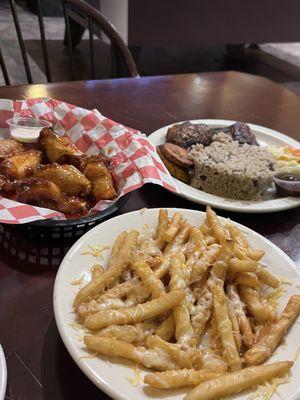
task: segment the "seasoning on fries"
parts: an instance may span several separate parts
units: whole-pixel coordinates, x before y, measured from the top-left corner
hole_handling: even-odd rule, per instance
[[[187,387],[187,394],[183,400],[216,400],[251,388],[287,374],[293,365],[293,361],[283,361],[270,364],[263,364],[273,353],[280,344],[300,313],[300,295],[295,295],[290,298],[282,314],[278,316],[270,299],[280,284],[280,280],[263,267],[262,259],[265,253],[262,249],[253,249],[241,231],[232,223],[222,224],[213,210],[207,206],[206,218],[201,226],[192,226],[176,211],[170,219],[167,210],[160,210],[154,234],[133,230],[121,233],[113,244],[107,270],[94,271],[91,281],[78,292],[74,301],[74,309],[78,320],[87,330],[84,340],[85,347],[101,356],[124,358],[154,371],[145,375],[144,383],[156,388],[166,390]]]

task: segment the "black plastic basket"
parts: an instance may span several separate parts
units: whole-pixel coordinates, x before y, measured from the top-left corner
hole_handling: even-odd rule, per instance
[[[117,212],[128,200],[129,194],[127,194],[119,199],[111,206],[104,211],[92,213],[84,217],[74,219],[62,220],[55,220],[51,219],[35,221],[33,222],[20,225],[15,225],[15,229],[21,232],[28,237],[37,238],[40,240],[73,240],[80,237],[89,230],[106,219],[111,215]]]

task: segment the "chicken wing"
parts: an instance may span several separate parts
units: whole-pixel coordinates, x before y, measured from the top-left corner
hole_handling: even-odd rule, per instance
[[[0,191],[1,193],[5,193],[14,192],[15,190],[15,181],[11,181],[6,177],[0,174]]]
[[[30,150],[20,154],[4,159],[0,164],[0,173],[1,173],[8,178],[13,179],[20,179],[28,177],[32,175],[37,169],[41,162],[41,152],[36,150]]]
[[[26,150],[26,149],[23,144],[13,139],[9,139],[5,140],[1,140],[0,143],[0,160],[2,160],[8,157],[10,157],[20,153]]]
[[[86,201],[73,196],[68,196],[62,193],[59,187],[54,183],[45,179],[36,177],[33,177],[21,180],[17,183],[16,200],[20,202],[56,210],[68,214],[80,214],[87,211],[87,206]]]
[[[79,151],[69,139],[65,137],[58,137],[51,128],[43,128],[40,134],[38,141],[38,145],[41,150],[44,151],[48,158],[51,162],[55,162],[61,164],[71,164],[77,166],[79,166],[83,153]]]
[[[87,196],[91,191],[91,184],[82,172],[72,165],[62,165],[55,163],[43,166],[42,166],[35,172],[34,176],[46,179],[58,185],[62,192],[68,195],[73,195],[83,197]]]
[[[92,194],[97,201],[102,200],[110,200],[116,198],[116,192],[114,188],[113,181],[112,177],[108,169],[105,164],[103,157],[99,155],[100,156],[92,156],[84,157],[81,162],[80,168],[84,175],[88,178],[92,185]]]

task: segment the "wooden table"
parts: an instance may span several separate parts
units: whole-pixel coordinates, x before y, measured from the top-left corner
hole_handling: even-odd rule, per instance
[[[0,88],[0,98],[20,99],[24,97],[50,96],[87,108],[97,108],[108,117],[149,134],[157,128],[179,120],[202,118],[219,118],[245,121],[262,125],[278,130],[300,140],[300,98],[286,89],[264,78],[233,72],[226,72],[116,80],[60,83],[55,84],[9,87]],[[33,248],[41,249],[41,244],[19,235],[10,228],[0,226],[0,340],[6,353],[8,368],[8,386],[6,399],[30,400],[107,399],[81,372],[72,360],[59,337],[52,310],[52,295],[56,269],[44,261],[39,264],[33,260],[29,263],[24,261],[24,254],[16,258],[14,249],[9,246],[11,236],[16,235],[16,246],[28,251]],[[279,246],[296,262],[300,263],[300,217],[299,208],[288,212],[260,215],[252,215],[223,212],[218,213],[233,219],[261,233]],[[120,214],[144,207],[180,207],[204,210],[204,207],[186,201],[154,185],[149,185],[132,194],[127,204],[122,207]],[[71,244],[66,242],[59,245],[47,242],[43,255],[52,254],[51,258],[58,263],[61,257],[61,246],[66,250]]]

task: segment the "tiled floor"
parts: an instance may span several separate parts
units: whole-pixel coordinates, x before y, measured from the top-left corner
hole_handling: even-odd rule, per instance
[[[141,74],[147,75],[192,72],[197,71],[232,70],[238,70],[261,75],[285,84],[293,90],[300,92],[300,43],[292,44],[264,44],[257,50],[247,49],[245,58],[235,59],[229,57],[224,46],[212,47],[195,47],[143,48],[139,60],[138,67]],[[0,0],[0,46],[7,64],[12,84],[25,83],[26,79],[25,71],[22,62],[15,29],[7,0]],[[63,45],[64,29],[64,22],[62,17],[44,17],[50,57],[50,63],[53,71],[53,80],[70,80],[69,69],[69,60]],[[18,6],[18,11],[30,64],[35,82],[46,82],[43,65],[37,17],[25,9]],[[97,40],[97,50],[96,65],[98,78],[106,78],[110,76],[110,51],[108,46]],[[80,79],[88,78],[89,63],[87,32],[76,55],[77,72]],[[4,80],[0,71],[0,85],[4,84]]]

